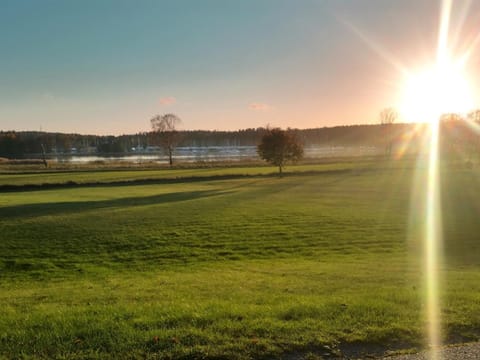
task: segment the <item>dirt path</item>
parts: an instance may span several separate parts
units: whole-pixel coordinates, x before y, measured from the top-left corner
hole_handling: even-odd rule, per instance
[[[429,360],[433,359],[444,360],[480,360],[480,343],[470,343],[472,344],[467,344],[452,346],[445,347],[439,350],[439,356],[432,358],[430,357],[431,353],[426,351],[416,354],[403,355],[386,357],[381,358],[384,360]]]

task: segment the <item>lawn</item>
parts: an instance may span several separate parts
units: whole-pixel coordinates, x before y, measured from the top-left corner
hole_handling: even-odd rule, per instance
[[[330,164],[289,168],[285,178],[274,177],[272,168],[192,169],[101,172],[94,171],[0,175],[0,184],[16,185],[71,182],[79,183],[104,182],[94,187],[77,187],[0,193],[0,358],[92,358],[107,359],[156,358],[189,359],[213,358],[238,359],[284,357],[313,358],[358,348],[383,350],[423,345],[425,324],[422,272],[423,189],[415,184],[426,176],[426,168],[407,165],[374,167],[369,163],[363,166]],[[444,167],[441,172],[444,228],[443,250],[445,255],[441,264],[443,340],[447,341],[477,339],[480,332],[480,248],[479,243],[480,186],[478,171]],[[177,179],[171,183],[109,184],[116,181],[147,179]]]
[[[123,164],[121,168],[103,168],[93,164],[86,164],[70,168],[53,164],[47,169],[37,166],[33,167],[23,166],[0,166],[0,189],[5,186],[23,186],[34,185],[39,186],[47,184],[89,184],[151,181],[169,181],[178,179],[182,180],[208,178],[216,178],[238,176],[256,176],[271,175],[277,172],[276,168],[261,166],[239,166],[234,162],[224,166],[214,163],[207,163],[200,167],[195,168],[190,166],[184,167],[180,165],[173,169],[163,166],[154,169],[150,167],[138,168],[134,165]],[[298,165],[293,168],[295,173],[338,171],[377,166],[371,159],[353,161],[349,158],[342,161],[329,160],[318,163]],[[382,162],[383,167],[388,165]]]

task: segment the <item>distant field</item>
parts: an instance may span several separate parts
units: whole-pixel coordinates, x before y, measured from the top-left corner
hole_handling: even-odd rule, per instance
[[[370,349],[422,346],[424,327],[421,252],[423,189],[413,181],[425,177],[424,167],[416,173],[413,164],[393,166],[346,162],[290,167],[288,176],[278,178],[270,167],[157,170],[92,171],[0,174],[1,185],[19,185],[72,182],[79,183],[105,182],[100,186],[0,193],[0,358],[130,359],[135,358],[200,359],[204,358],[241,359],[297,356],[311,359],[339,351],[348,352],[360,345]],[[448,342],[479,338],[480,330],[480,180],[478,170],[447,168],[442,169],[442,187],[445,257],[442,265],[444,337]],[[113,185],[108,183],[145,179],[178,179],[176,183]],[[193,177],[205,177],[196,182],[181,180]],[[238,174],[237,178],[214,177]]]
[[[79,184],[92,183],[102,183],[150,180],[180,179],[231,176],[254,176],[275,174],[278,170],[272,167],[260,166],[236,166],[226,167],[213,164],[202,168],[180,168],[170,169],[163,166],[158,169],[146,168],[132,169],[127,166],[123,169],[98,169],[93,165],[87,165],[82,167],[70,169],[45,169],[41,166],[25,167],[18,166],[5,168],[0,167],[0,185],[21,185],[62,184],[72,181]],[[357,161],[328,162],[317,164],[299,165],[287,167],[286,172],[300,173],[304,172],[335,171],[373,166],[373,161]]]

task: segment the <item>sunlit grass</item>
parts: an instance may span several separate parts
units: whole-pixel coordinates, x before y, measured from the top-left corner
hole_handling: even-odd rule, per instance
[[[84,187],[38,191],[1,193],[0,201],[0,357],[73,358],[188,358],[217,357],[230,358],[273,357],[292,352],[323,354],[328,345],[347,351],[346,344],[377,344],[384,348],[422,346],[423,320],[421,244],[422,218],[409,229],[410,195],[413,179],[413,166],[382,168],[375,169],[293,175],[280,178],[274,176],[144,185]],[[480,249],[478,245],[477,200],[480,188],[476,171],[443,168],[442,175],[446,253],[442,292],[444,335],[447,340],[477,338],[480,324]]]

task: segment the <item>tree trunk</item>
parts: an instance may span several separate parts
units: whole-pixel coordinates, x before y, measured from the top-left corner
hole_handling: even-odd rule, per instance
[[[46,169],[48,166],[48,164],[46,158],[46,153],[45,148],[42,142],[41,146],[42,152],[42,157],[43,163]]]
[[[283,172],[282,165],[279,165],[279,174],[281,178],[283,174],[282,170]]]
[[[173,164],[173,152],[171,148],[168,149],[169,161],[169,165],[172,166]]]

